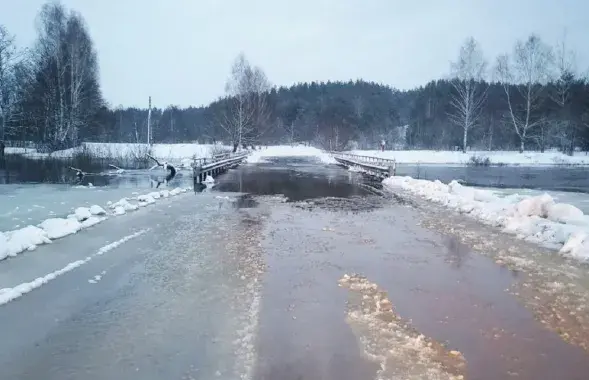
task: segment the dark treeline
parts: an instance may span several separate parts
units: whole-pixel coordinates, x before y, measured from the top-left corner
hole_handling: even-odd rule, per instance
[[[571,155],[576,148],[589,149],[589,86],[586,79],[576,74],[574,55],[564,44],[554,47],[546,45],[535,35],[516,43],[511,54],[502,55],[490,66],[473,37],[466,40],[454,62],[450,64],[448,77],[409,91],[399,91],[386,85],[363,81],[302,83],[287,87],[273,87],[262,69],[251,65],[242,53],[238,56],[227,81],[225,96],[204,107],[128,108],[112,108],[104,101],[99,87],[98,60],[84,21],[78,13],[69,11],[57,2],[50,2],[41,9],[37,22],[38,38],[34,46],[24,51],[18,51],[9,32],[0,25],[0,140],[31,141],[49,150],[76,146],[82,141],[147,143],[148,112],[152,134],[151,142],[222,142],[236,146],[281,143],[306,143],[329,149],[374,149],[385,139],[388,148],[451,149],[524,149],[542,150],[554,147]]]

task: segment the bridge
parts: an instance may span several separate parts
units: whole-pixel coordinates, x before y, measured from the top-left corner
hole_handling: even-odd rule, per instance
[[[396,161],[393,159],[387,159],[370,156],[357,155],[348,153],[338,152],[332,152],[334,151],[328,153],[342,166],[349,168],[353,167],[361,169],[361,171],[369,175],[379,178],[385,178],[393,176],[396,174]]]
[[[211,158],[199,158],[195,159],[192,166],[193,168],[193,174],[194,184],[203,183],[208,175],[214,177],[228,170],[228,169],[237,167],[248,156],[249,152],[241,152],[239,153],[226,153],[213,155]]]

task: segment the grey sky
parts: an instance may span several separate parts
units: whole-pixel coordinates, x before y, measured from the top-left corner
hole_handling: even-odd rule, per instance
[[[448,74],[450,60],[454,59],[462,42],[470,34],[478,40],[490,62],[500,53],[511,51],[515,40],[525,38],[532,32],[538,33],[547,43],[555,44],[567,29],[567,44],[577,52],[579,70],[589,68],[589,24],[586,20],[589,13],[589,1],[583,0],[245,0],[61,0],[64,5],[81,13],[85,18],[98,51],[103,93],[111,105],[146,106],[148,95],[152,96],[155,105],[163,107],[171,103],[182,106],[207,104],[222,94],[232,61],[241,50],[252,63],[261,66],[274,84],[287,85],[304,81],[344,80],[361,78],[386,84],[403,89],[414,87]],[[0,24],[4,24],[22,46],[32,45],[35,37],[34,19],[44,0],[0,0]]]

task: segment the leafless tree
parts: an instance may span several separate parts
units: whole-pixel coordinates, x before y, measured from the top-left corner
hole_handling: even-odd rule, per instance
[[[575,52],[567,48],[566,41],[566,33],[556,47],[554,59],[555,78],[550,95],[551,98],[559,109],[559,114],[553,122],[555,135],[561,143],[561,147],[567,154],[572,155],[574,151],[575,137],[576,130],[574,121],[572,120],[570,107],[572,98],[572,88],[576,80],[576,59]]]
[[[496,72],[505,92],[510,120],[520,140],[520,152],[524,151],[526,140],[529,136],[529,131],[545,123],[545,118],[539,110],[542,100],[543,85],[549,81],[551,76],[551,66],[553,62],[552,49],[547,45],[536,35],[532,35],[524,42],[519,40],[515,46],[512,59],[507,55],[500,55],[497,60]],[[513,98],[512,88],[516,88],[521,99],[520,103]]]
[[[222,127],[228,135],[235,147],[253,143],[257,140],[268,126],[269,111],[267,103],[267,94],[271,86],[264,72],[258,67],[252,67],[242,53],[236,59],[232,67],[231,75],[226,84],[227,106],[220,121]]]
[[[68,55],[67,64],[68,75],[67,82],[67,87],[69,91],[69,96],[66,100],[68,117],[66,123],[66,128],[70,133],[70,137],[73,142],[77,141],[79,129],[88,123],[102,104],[101,95],[99,88],[97,79],[98,75],[98,66],[96,52],[93,47],[83,19],[79,14],[74,13],[69,16],[66,28],[66,36]]]
[[[18,84],[16,71],[20,55],[17,51],[14,41],[14,37],[8,32],[4,26],[0,25],[0,140],[4,140],[8,128],[8,124],[15,121],[16,111],[16,105]]]
[[[467,148],[469,130],[479,122],[486,95],[487,86],[484,82],[486,73],[487,63],[479,45],[473,37],[469,37],[462,46],[457,61],[451,63],[452,82],[455,92],[451,96],[451,105],[454,111],[448,115],[450,120],[463,129],[463,152],[466,152]]]
[[[44,5],[37,19],[38,39],[32,53],[32,69],[34,73],[31,86],[28,113],[27,117],[32,118],[32,114],[41,121],[43,133],[42,138],[55,148],[62,147],[67,143],[76,144],[80,130],[90,124],[103,103],[98,81],[98,67],[97,56],[83,18],[75,12],[68,13],[59,2],[52,2]]]

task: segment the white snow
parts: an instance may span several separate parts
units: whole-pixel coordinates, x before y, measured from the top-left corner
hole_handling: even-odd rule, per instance
[[[82,229],[88,228],[97,224],[107,219],[106,217],[92,216],[91,217],[81,222],[81,225]]]
[[[52,243],[47,234],[43,229],[33,226],[28,226],[17,230],[5,232],[0,232],[0,261],[10,256],[14,256],[26,250],[34,250],[37,245]]]
[[[207,184],[211,184],[215,183],[215,182],[214,178],[211,175],[207,175],[205,181],[203,182]]]
[[[91,217],[93,215],[92,214],[89,208],[85,207],[79,207],[74,210],[74,214],[77,220],[81,222]]]
[[[89,209],[89,210],[92,215],[105,215],[106,213],[106,212],[101,206],[97,205],[92,205]]]
[[[42,222],[39,226],[41,228],[46,232],[49,239],[58,239],[77,232],[82,228],[81,224],[77,219],[73,218],[50,218]]]
[[[472,156],[476,156],[482,158],[489,158],[491,164],[515,165],[528,166],[559,165],[589,165],[589,156],[579,152],[573,156],[568,156],[560,152],[554,151],[548,151],[543,153],[537,152],[527,152],[521,153],[514,151],[469,151],[465,153],[458,151],[409,150],[386,151],[370,150],[354,150],[349,153],[384,158],[394,158],[398,163],[413,164],[448,164],[463,165],[467,164]]]
[[[154,199],[159,199],[161,197],[161,193],[159,192],[152,192],[147,195],[151,197]]]
[[[149,194],[144,194],[146,195],[139,195],[137,198],[138,201],[140,206],[144,206],[146,205],[155,203],[155,199]],[[158,194],[158,199],[159,197],[159,192]]]
[[[138,206],[130,203],[127,198],[122,198],[118,201],[110,204],[109,207],[113,209],[120,207],[125,211],[133,211],[138,209]]]
[[[124,207],[122,206],[116,206],[113,211],[114,215],[118,216],[126,214],[126,211]]]
[[[36,279],[30,282],[23,283],[11,288],[6,288],[0,289],[0,306],[18,298],[25,294],[30,292],[35,289],[76,268],[90,261],[95,257],[103,254],[117,247],[126,242],[147,232],[148,230],[144,229],[126,236],[119,240],[102,247],[94,254],[85,258],[85,259],[75,261],[58,270]]]
[[[132,158],[144,158],[148,153],[157,158],[163,160],[181,160],[180,168],[185,166],[190,167],[193,157],[210,157],[215,150],[229,150],[230,147],[220,145],[191,143],[183,144],[152,144],[151,147],[146,144],[128,143],[95,143],[87,142],[77,147],[53,152],[49,154],[53,157],[71,157],[76,154],[82,152],[87,152],[95,157],[119,159]],[[49,155],[39,153],[35,151],[28,150],[26,154],[31,157],[43,157]],[[114,173],[125,172],[118,169]]]
[[[560,249],[560,253],[582,260],[589,260],[589,216],[573,205],[562,203],[556,203],[549,194],[545,194],[521,198],[517,194],[503,198],[499,197],[491,191],[464,186],[455,181],[447,185],[437,181],[420,180],[409,177],[391,177],[384,180],[383,184],[390,189],[402,189],[429,200],[456,210],[491,225],[502,228],[504,232],[514,234],[518,237],[545,246]]]
[[[315,157],[324,163],[329,164],[335,163],[335,160],[327,153],[319,149],[312,147],[299,145],[301,146],[271,146],[253,151],[247,158],[247,163],[257,163],[264,162],[264,159],[270,157]]]

